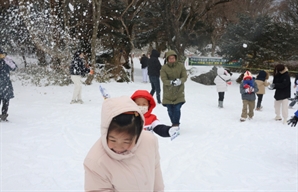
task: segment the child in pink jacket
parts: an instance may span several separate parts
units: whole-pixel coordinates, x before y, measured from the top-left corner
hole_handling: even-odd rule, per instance
[[[126,96],[106,99],[103,104],[101,114],[101,136],[88,153],[84,161],[85,175],[85,191],[112,191],[150,191],[155,192],[164,191],[164,187],[160,164],[160,159],[157,138],[151,133],[147,131],[143,131],[144,118],[139,108],[132,99]]]

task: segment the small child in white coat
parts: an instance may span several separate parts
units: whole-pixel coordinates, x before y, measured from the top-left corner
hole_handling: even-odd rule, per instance
[[[217,75],[215,79],[214,78],[214,82],[216,85],[217,90],[218,94],[218,106],[219,108],[223,108],[223,103],[225,91],[227,91],[227,86],[231,84],[231,76],[226,70],[222,68],[218,68],[217,71]]]

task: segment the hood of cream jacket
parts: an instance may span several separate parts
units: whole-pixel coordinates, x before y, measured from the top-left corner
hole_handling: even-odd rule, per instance
[[[107,136],[108,128],[111,122],[114,117],[125,112],[137,112],[142,118],[144,123],[144,118],[139,108],[131,98],[127,96],[122,96],[122,97],[106,99],[103,104],[101,114],[101,141],[104,148],[107,154],[112,158],[117,160],[121,160],[133,156],[135,151],[138,147],[141,138],[139,138],[139,139],[135,146],[129,151],[123,154],[118,154],[114,152],[108,147],[106,137],[107,139]]]
[[[85,191],[95,192],[146,191],[163,191],[164,187],[160,164],[160,158],[158,150],[158,144],[156,136],[152,133],[148,131],[141,131],[141,133],[137,143],[131,150],[123,154],[118,154],[109,149],[107,142],[107,136],[108,128],[113,117],[125,112],[134,111],[138,112],[144,120],[144,118],[139,108],[131,98],[123,96],[124,97],[112,98],[106,99],[103,104],[101,114],[101,136],[89,151],[84,161],[85,177]]]

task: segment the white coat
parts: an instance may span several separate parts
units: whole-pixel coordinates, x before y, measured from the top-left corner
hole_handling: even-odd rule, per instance
[[[215,79],[214,80],[215,85],[216,83],[217,92],[223,92],[227,91],[227,86],[228,86],[227,82],[231,80],[231,77],[229,73],[227,72],[222,68],[218,68],[217,71],[217,75]]]

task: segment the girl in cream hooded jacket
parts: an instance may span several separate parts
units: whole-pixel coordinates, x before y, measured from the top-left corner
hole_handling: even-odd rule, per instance
[[[143,191],[152,192],[164,191],[164,187],[160,164],[160,157],[159,155],[157,138],[150,132],[146,131],[141,131],[140,135],[134,147],[125,153],[117,154],[108,147],[107,138],[108,129],[111,122],[114,117],[126,112],[137,112],[141,117],[144,123],[144,118],[139,108],[131,98],[124,96],[116,98],[110,98],[104,101],[101,113],[101,136],[97,142],[93,146],[88,153],[84,161],[85,175],[85,191],[100,192]]]

